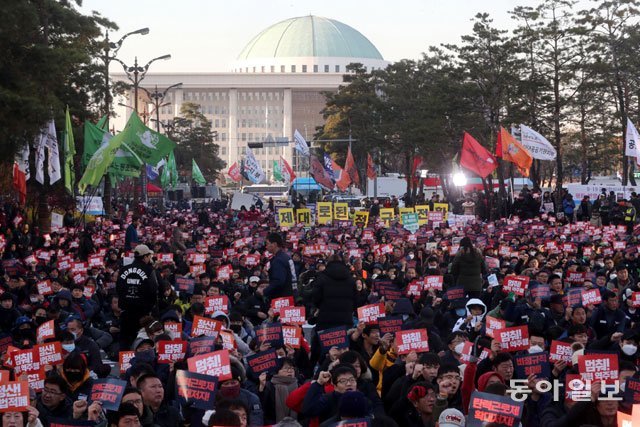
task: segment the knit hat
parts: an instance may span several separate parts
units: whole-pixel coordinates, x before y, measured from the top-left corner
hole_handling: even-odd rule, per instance
[[[339,417],[344,418],[364,418],[368,413],[368,403],[366,398],[362,392],[356,391],[348,391],[342,395],[338,405],[338,409]]]
[[[503,385],[505,382],[502,376],[502,375],[495,371],[489,371],[481,375],[478,379],[478,389],[480,392],[484,392],[488,384],[489,380],[493,377],[497,377]]]
[[[443,411],[440,415],[438,422],[438,427],[465,427],[465,418],[462,412],[454,408],[450,408]]]

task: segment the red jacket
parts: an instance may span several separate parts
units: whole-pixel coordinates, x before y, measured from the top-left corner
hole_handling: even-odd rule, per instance
[[[299,387],[288,395],[286,400],[286,404],[289,408],[298,413],[302,411],[303,402],[306,395],[311,385],[311,382],[307,382]],[[315,417],[309,420],[309,427],[319,427],[320,423],[318,418]],[[334,391],[333,384],[327,383],[324,388],[325,393],[330,393]]]

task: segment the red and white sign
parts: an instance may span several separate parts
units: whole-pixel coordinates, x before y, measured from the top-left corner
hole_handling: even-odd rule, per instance
[[[44,281],[38,282],[37,285],[38,292],[40,295],[45,296],[53,294],[54,292],[52,288],[51,283],[48,279]]]
[[[24,412],[30,404],[30,398],[29,385],[27,381],[17,381],[13,382],[8,382],[0,384],[0,413],[9,412]]]
[[[43,344],[39,344],[37,347],[39,355],[40,365],[42,368],[46,365],[57,365],[63,363],[61,342],[56,341]]]
[[[256,266],[260,263],[260,256],[255,254],[250,254],[245,257],[245,261],[246,265],[251,267]]]
[[[613,249],[616,250],[625,250],[626,248],[626,242],[622,241],[614,241],[613,244]]]
[[[218,333],[222,328],[222,323],[216,320],[208,318],[195,315],[192,326],[191,337],[197,337],[202,335],[210,337],[217,337]]]
[[[566,277],[566,281],[570,283],[584,283],[584,282],[586,278],[586,273],[584,272],[578,272],[568,271]]]
[[[164,329],[167,331],[172,333],[174,337],[179,336],[182,334],[182,324],[178,322],[164,322]]]
[[[36,372],[40,370],[40,365],[39,352],[37,348],[33,348],[31,349],[18,351],[11,353],[11,358],[13,363],[14,369],[15,374],[18,376],[24,373],[29,373]]]
[[[414,351],[418,353],[430,351],[429,350],[427,331],[424,329],[415,329],[411,330],[403,330],[396,333],[396,343],[399,356],[400,355],[407,354]]]
[[[414,280],[408,284],[406,289],[405,292],[406,296],[410,297],[411,296],[420,297],[424,286],[424,283],[420,280]]]
[[[188,262],[191,264],[204,264],[206,261],[206,256],[205,254],[197,253],[191,253],[188,258]]]
[[[37,329],[37,341],[40,343],[47,339],[55,337],[55,320],[49,320],[40,325]]]
[[[491,316],[486,316],[486,335],[490,337],[495,338],[495,332],[506,328],[506,321],[501,319],[496,318]]]
[[[618,379],[619,374],[618,361],[618,354],[589,354],[587,355],[579,356],[578,363],[579,372],[583,380],[588,381],[601,381],[614,380]]]
[[[188,359],[188,370],[192,372],[218,377],[218,381],[225,381],[232,378],[230,363],[229,352],[228,350],[222,350],[214,352],[200,355]]]
[[[280,323],[288,325],[301,325],[305,323],[306,319],[306,310],[304,306],[297,306],[293,307],[284,307],[280,309]]]
[[[525,276],[507,276],[504,278],[502,291],[505,293],[509,293],[512,292],[516,295],[520,296],[524,296],[524,295],[529,283],[529,277]]]
[[[358,321],[368,324],[377,324],[377,319],[380,317],[385,315],[385,308],[383,303],[379,303],[377,304],[373,304],[362,306],[357,308],[358,317]]]
[[[284,307],[289,307],[294,306],[294,300],[292,296],[288,296],[290,297],[282,297],[271,300],[271,309],[273,310],[274,314],[280,314],[280,309]]]
[[[583,291],[581,295],[582,297],[582,302],[583,306],[592,305],[597,305],[601,303],[602,301],[599,289],[595,288],[584,292]]]
[[[564,361],[570,364],[572,360],[573,351],[571,347],[571,343],[568,343],[556,340],[552,340],[550,348],[549,361],[551,362]]]
[[[236,347],[236,343],[234,333],[230,331],[229,331],[224,330],[220,331],[220,336],[222,344],[222,348],[225,349],[230,350],[234,350]]]
[[[285,346],[288,345],[295,349],[300,348],[302,343],[302,333],[301,329],[297,326],[293,326],[283,325],[282,328],[283,341]]]
[[[104,267],[105,263],[104,264],[104,259],[102,256],[98,255],[93,255],[88,258],[89,263],[89,267],[94,268],[99,268]]]
[[[136,356],[135,355],[135,351],[120,351],[119,354],[119,359],[120,373],[123,374],[131,367],[131,359]]]
[[[226,265],[219,268],[218,267],[217,276],[217,280],[221,281],[225,280],[229,280],[233,271],[233,269],[231,265]]]
[[[632,295],[632,306],[636,308],[639,307],[640,307],[640,292],[633,292]]]
[[[192,277],[197,277],[201,274],[206,272],[206,268],[204,264],[195,264],[189,266],[189,270]]]
[[[424,281],[424,288],[425,290],[432,289],[442,291],[443,289],[443,276],[437,275],[433,276],[426,276],[423,281]]]
[[[88,299],[92,298],[95,292],[95,286],[91,285],[85,285],[83,291],[83,296]]]
[[[168,364],[173,363],[184,360],[187,350],[187,341],[181,340],[175,340],[173,341],[159,341],[157,344],[158,363],[164,364]]]
[[[173,257],[173,253],[162,253],[158,254],[158,259],[161,263],[166,264],[168,264],[173,263],[174,259]]]
[[[211,296],[205,298],[205,314],[213,314],[214,312],[221,311],[228,315],[229,309],[229,301],[226,295],[220,296]]]
[[[507,328],[498,331],[494,331],[495,338],[500,342],[502,351],[512,352],[529,349],[529,339],[528,326],[524,325],[515,327]]]

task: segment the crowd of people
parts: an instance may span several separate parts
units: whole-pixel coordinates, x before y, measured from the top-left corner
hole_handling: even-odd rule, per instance
[[[593,222],[593,206],[588,217],[553,202],[551,195],[524,191],[515,202],[515,215],[495,221],[482,221],[482,193],[463,198],[460,205],[465,221],[425,220],[415,233],[404,228],[400,216],[385,222],[379,216],[381,205],[373,201],[367,224],[345,220],[281,227],[277,208],[232,210],[223,208],[122,214],[81,224],[70,210],[61,228],[44,233],[27,221],[25,212],[8,201],[0,211],[2,266],[0,305],[2,383],[29,382],[29,397],[21,406],[0,392],[3,426],[65,426],[81,421],[98,426],[328,426],[333,425],[432,426],[499,425],[546,426],[614,426],[640,400],[638,364],[640,335],[639,243],[634,214],[617,222]],[[208,404],[197,403],[205,393],[190,393],[183,378],[188,374],[200,374],[196,383],[213,393]],[[585,380],[582,394],[567,385],[575,378]],[[117,394],[117,407],[103,398],[106,388]],[[43,356],[43,348],[58,348],[59,357]],[[588,370],[594,359],[600,368],[610,362],[606,369]]]

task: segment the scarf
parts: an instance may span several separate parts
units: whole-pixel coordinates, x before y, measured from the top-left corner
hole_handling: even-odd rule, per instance
[[[276,375],[272,377],[271,382],[274,386],[275,390],[276,423],[288,416],[296,419],[297,414],[286,405],[286,399],[290,393],[298,387],[297,380],[295,377],[291,377]]]

